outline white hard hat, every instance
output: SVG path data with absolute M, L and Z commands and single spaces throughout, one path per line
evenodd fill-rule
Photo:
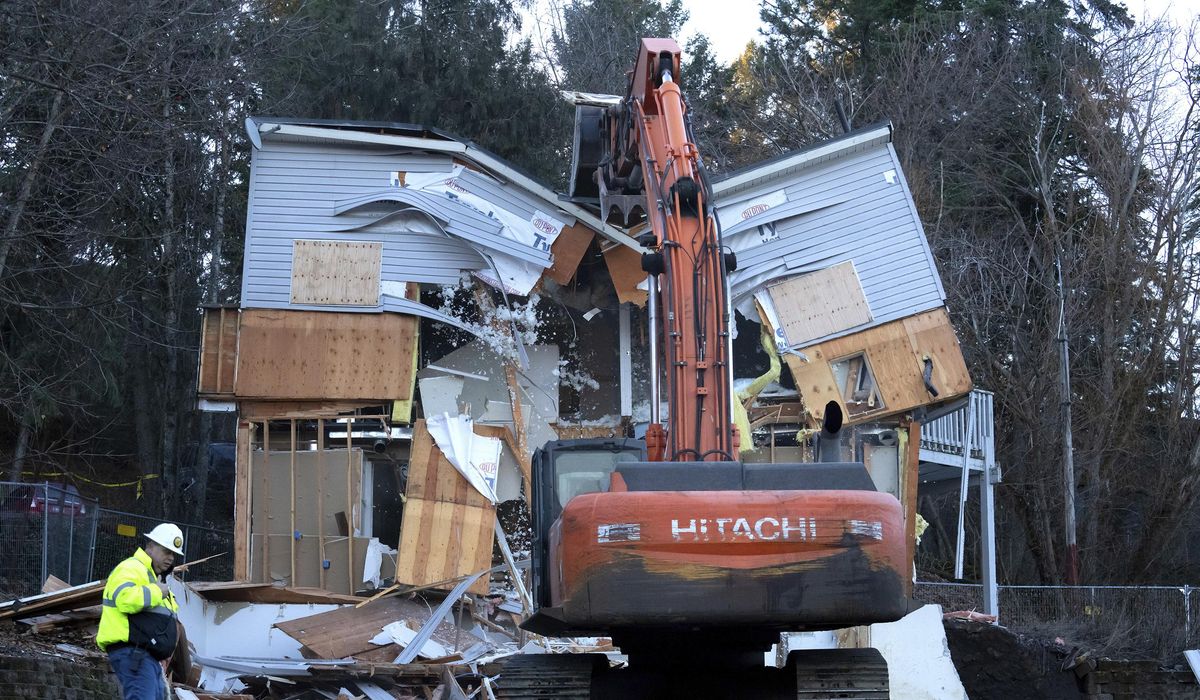
M 158 525 L 145 536 L 150 540 L 179 555 L 183 556 L 183 534 L 180 528 L 176 525 L 168 523 L 164 523 Z

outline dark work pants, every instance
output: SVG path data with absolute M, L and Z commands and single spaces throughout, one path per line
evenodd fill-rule
M 147 651 L 134 647 L 124 647 L 108 653 L 110 664 L 118 680 L 122 694 L 122 700 L 168 700 L 161 666 Z

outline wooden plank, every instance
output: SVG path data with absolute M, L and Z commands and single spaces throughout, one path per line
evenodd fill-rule
M 918 493 L 920 450 L 920 423 L 916 421 L 909 421 L 907 427 L 907 442 L 906 449 L 901 455 L 901 491 L 903 499 L 906 551 L 906 571 L 911 571 L 915 561 L 917 501 Z M 904 576 L 905 596 L 912 596 L 912 577 Z
M 325 478 L 324 467 L 324 461 L 325 447 L 324 443 L 325 433 L 325 419 L 318 419 L 317 444 L 316 495 L 318 506 L 318 559 L 317 564 L 319 572 L 319 582 L 322 589 L 326 588 L 326 570 L 324 564 L 326 558 L 325 549 L 324 523 L 325 519 L 323 486 Z
M 531 454 L 528 448 L 526 424 L 523 416 L 520 387 L 517 378 L 516 366 L 510 362 L 505 369 L 513 419 L 513 433 L 515 444 L 514 453 L 521 471 L 526 493 L 532 493 L 532 479 Z
M 241 399 L 312 400 L 325 402 L 341 400 L 371 400 L 377 405 L 411 392 L 413 368 L 412 355 L 416 352 L 418 321 L 416 317 L 390 313 L 369 314 L 261 309 L 247 309 L 242 312 L 237 362 L 235 395 Z M 346 356 L 352 352 L 356 361 L 346 362 Z
M 238 402 L 240 416 L 246 420 L 262 421 L 268 419 L 311 419 L 329 417 L 376 405 L 372 402 L 358 401 L 265 401 L 247 400 Z
M 355 534 L 354 511 L 354 495 L 355 491 L 353 487 L 354 477 L 354 452 L 352 438 L 354 418 L 346 418 L 346 449 L 347 453 L 346 476 L 346 500 L 347 506 L 346 513 L 348 568 L 348 594 L 354 594 L 356 588 L 354 578 L 354 538 Z M 357 479 L 361 482 L 361 469 Z
M 401 598 L 386 598 L 362 607 L 350 606 L 273 625 L 302 644 L 309 658 L 338 659 L 381 648 L 369 642 L 389 623 L 408 618 L 406 614 L 410 609 Z
M 915 408 L 943 403 L 965 395 L 970 391 L 971 383 L 955 332 L 943 307 L 801 349 L 805 358 L 789 353 L 783 356 L 814 425 L 823 419 L 826 403 L 834 400 L 841 405 L 848 425 L 905 413 Z M 883 401 L 883 407 L 876 411 L 860 412 L 856 415 L 848 411 L 830 365 L 837 360 L 865 353 Z M 927 392 L 923 381 L 924 357 L 933 360 L 933 381 L 940 394 L 935 398 Z
M 250 497 L 251 453 L 253 440 L 251 423 L 245 420 L 239 420 L 236 432 L 235 463 L 235 499 L 234 516 L 235 524 L 234 547 L 234 578 L 243 581 L 248 580 L 250 576 L 249 558 L 250 554 L 249 540 L 250 536 Z
M 294 535 L 296 531 L 296 462 L 297 440 L 297 422 L 293 418 L 290 422 L 289 468 L 290 486 L 290 528 L 292 535 L 289 539 L 290 558 L 290 577 L 288 582 L 292 585 L 296 585 L 296 539 Z
M 318 603 L 327 604 L 355 604 L 361 602 L 362 598 L 329 592 L 318 588 L 302 587 L 281 587 L 268 583 L 226 582 L 192 582 L 187 585 L 202 597 L 212 602 L 242 602 L 292 604 Z
M 262 531 L 263 567 L 263 580 L 271 580 L 269 569 L 270 558 L 270 543 L 273 530 L 271 526 L 272 512 L 272 493 L 270 487 L 270 478 L 271 468 L 270 459 L 271 453 L 270 432 L 270 421 L 263 421 L 263 446 L 264 466 L 262 470 L 264 514 L 264 527 Z
M 293 244 L 293 256 L 291 286 L 291 300 L 293 304 L 377 306 L 380 302 L 380 280 L 382 256 L 382 242 L 295 240 Z
M 794 346 L 871 322 L 873 318 L 856 271 L 852 262 L 847 261 L 818 271 L 798 276 L 767 287 L 781 323 L 787 343 Z
M 205 309 L 202 321 L 200 359 L 197 381 L 197 392 L 205 396 L 224 396 L 233 393 L 239 315 L 237 308 L 219 307 L 210 307 Z
M 640 307 L 644 307 L 648 298 L 648 292 L 637 288 L 647 277 L 646 273 L 641 269 L 641 253 L 625 246 L 617 246 L 607 250 L 603 254 L 608 270 L 620 302 L 633 303 Z
M 595 237 L 594 230 L 579 222 L 572 226 L 564 227 L 551 247 L 551 251 L 553 262 L 546 275 L 560 285 L 567 285 L 574 276 L 581 261 Z
M 495 517 L 495 507 L 469 484 L 445 457 L 430 436 L 422 419 L 414 423 L 404 515 L 401 528 L 396 577 L 397 583 L 419 586 L 444 581 L 438 588 L 451 589 L 454 585 L 453 579 L 490 568 L 494 535 L 492 523 Z M 487 593 L 487 580 L 481 578 L 470 590 L 478 595 Z

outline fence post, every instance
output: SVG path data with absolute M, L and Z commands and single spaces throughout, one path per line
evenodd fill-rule
M 39 584 L 39 591 L 41 586 L 48 579 L 48 550 L 49 546 L 48 527 L 50 507 L 49 492 L 49 482 L 43 482 L 43 488 L 44 492 L 43 521 L 42 555 L 41 570 L 41 578 Z
M 72 585 L 75 585 L 73 566 L 73 553 L 75 545 L 74 536 L 74 528 L 76 514 L 74 511 L 74 506 L 72 506 L 72 511 L 70 515 L 68 545 L 67 570 L 66 569 L 67 582 Z M 66 498 L 64 494 L 64 506 Z
M 1191 636 L 1190 633 L 1190 595 L 1191 589 L 1190 585 L 1184 585 L 1180 590 L 1184 597 L 1185 617 L 1185 627 L 1184 647 L 1186 648 L 1190 643 Z

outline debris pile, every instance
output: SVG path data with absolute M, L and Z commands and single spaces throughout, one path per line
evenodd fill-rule
M 176 697 L 185 700 L 303 700 L 322 698 L 343 700 L 445 697 L 492 697 L 492 685 L 506 656 L 534 653 L 616 652 L 609 639 L 549 640 L 518 630 L 524 611 L 519 595 L 494 584 L 487 596 L 467 592 L 477 579 L 502 570 L 502 566 L 448 583 L 449 591 L 427 587 L 390 586 L 369 597 L 338 594 L 311 588 L 292 588 L 245 582 L 187 583 L 172 577 L 168 582 L 180 605 L 180 619 L 187 631 L 188 650 L 167 666 Z M 104 581 L 69 587 L 51 576 L 43 594 L 0 604 L 0 651 L 16 656 L 47 655 L 107 668 L 107 657 L 93 645 Z

